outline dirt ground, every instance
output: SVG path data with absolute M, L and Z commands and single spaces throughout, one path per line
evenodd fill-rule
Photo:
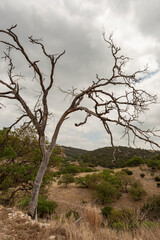
M 38 223 L 33 222 L 28 216 L 22 213 L 14 208 L 6 208 L 0 205 L 0 240 L 39 240 L 46 239 L 44 240 L 54 239 L 55 233 L 48 223 L 44 222 Z M 57 215 L 65 214 L 71 210 L 80 211 L 85 211 L 89 207 L 96 207 L 100 210 L 103 206 L 96 203 L 95 200 L 95 196 L 92 191 L 84 188 L 79 188 L 74 184 L 70 184 L 67 189 L 57 184 L 57 182 L 53 182 L 49 189 L 49 198 L 54 201 L 58 202 Z M 160 172 L 158 172 L 152 177 L 151 173 L 148 168 L 143 166 L 139 168 L 140 167 L 128 168 L 133 172 L 133 176 L 137 179 L 140 179 L 148 195 L 159 194 L 160 190 L 156 185 L 154 178 L 155 176 L 160 175 Z M 117 208 L 124 208 L 122 207 L 131 208 L 139 208 L 144 203 L 145 199 L 140 201 L 136 202 L 130 199 L 128 194 L 122 194 L 122 197 L 113 204 L 112 203 L 113 207 Z M 145 178 L 140 178 L 141 173 L 145 174 Z M 88 173 L 82 173 L 78 176 L 83 176 Z M 115 172 L 120 171 L 120 169 L 116 169 Z
M 93 192 L 93 191 L 83 188 L 79 187 L 74 184 L 70 184 L 67 188 L 65 188 L 59 185 L 57 185 L 57 182 L 53 182 L 49 189 L 49 198 L 54 201 L 58 203 L 58 207 L 57 212 L 60 213 L 65 213 L 71 210 L 83 209 L 89 206 L 104 207 L 101 205 L 96 203 L 95 200 L 95 196 Z M 160 189 L 156 187 L 156 183 L 154 179 L 154 176 L 151 176 L 151 172 L 150 171 L 147 167 L 143 166 L 141 167 L 131 167 L 127 169 L 130 169 L 133 173 L 133 177 L 140 180 L 143 186 L 143 187 L 147 193 L 147 196 L 145 197 L 140 201 L 134 201 L 130 198 L 128 194 L 124 193 L 116 202 L 112 204 L 112 206 L 118 209 L 126 207 L 129 208 L 140 208 L 143 204 L 147 197 L 156 194 L 160 194 Z M 75 176 L 84 176 L 89 173 L 82 173 L 77 175 Z M 140 177 L 141 172 L 145 174 L 145 177 L 143 178 Z M 114 172 L 120 171 L 122 169 L 115 169 Z M 160 174 L 160 172 L 156 172 L 155 176 L 159 174 Z M 103 167 L 98 170 L 103 170 Z

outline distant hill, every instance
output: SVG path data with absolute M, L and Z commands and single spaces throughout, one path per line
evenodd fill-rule
M 84 154 L 88 152 L 89 152 L 89 151 L 77 148 L 69 147 L 65 146 L 61 146 L 64 150 L 66 156 L 75 159 L 73 158 L 77 158 L 77 156 Z
M 63 146 L 65 153 L 65 155 L 74 161 L 77 161 L 85 163 L 89 163 L 91 165 L 95 165 L 95 166 L 99 165 L 103 167 L 110 167 L 108 168 L 115 167 L 122 167 L 126 161 L 130 159 L 135 156 L 140 156 L 144 159 L 149 159 L 154 157 L 155 156 L 160 156 L 160 151 L 153 151 L 144 149 L 127 147 L 121 147 L 123 146 L 116 147 L 115 146 L 116 150 L 115 154 L 116 160 L 114 164 L 112 162 L 113 158 L 113 154 L 114 148 L 112 147 L 107 147 L 101 148 L 91 151 L 83 150 L 81 149 Z

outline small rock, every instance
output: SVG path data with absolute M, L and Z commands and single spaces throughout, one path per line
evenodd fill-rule
M 56 236 L 51 236 L 50 235 L 49 240 L 55 240 L 56 238 Z

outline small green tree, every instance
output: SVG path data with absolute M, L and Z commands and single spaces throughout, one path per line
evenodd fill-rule
M 148 161 L 147 159 L 147 166 L 149 167 L 154 171 L 160 169 L 160 160 L 153 160 L 149 159 Z
M 4 151 L 3 156 L 3 157 L 8 159 L 9 162 L 13 162 L 14 163 L 15 158 L 16 160 L 17 155 L 13 148 L 11 146 L 7 146 Z
M 141 210 L 144 214 L 145 212 L 146 217 L 150 220 L 159 220 L 160 218 L 160 195 L 155 195 L 153 196 L 148 198 L 144 205 L 143 206 Z
M 67 164 L 66 166 L 62 168 L 61 173 L 64 174 L 70 174 L 75 175 L 77 173 L 81 172 L 81 171 L 80 167 L 77 166 L 73 164 Z
M 125 209 L 117 210 L 113 209 L 108 219 L 108 225 L 113 228 L 119 230 L 126 230 L 124 229 L 131 230 L 136 228 L 134 227 L 137 227 L 138 222 L 136 217 L 133 211 L 134 210 L 123 208 Z
M 101 209 L 101 214 L 102 212 L 103 217 L 108 218 L 110 216 L 113 209 L 114 208 L 110 206 L 106 206 Z
M 58 182 L 58 186 L 59 185 L 63 184 L 65 188 L 66 187 L 67 189 L 68 184 L 76 182 L 75 181 L 75 179 L 73 175 L 69 174 L 64 174 L 64 176 L 63 174 L 61 178 Z
M 131 183 L 132 181 L 132 177 L 131 177 L 126 174 L 124 174 L 120 175 L 120 177 L 122 186 L 121 190 L 123 191 L 121 192 L 127 193 L 128 191 L 128 187 Z
M 49 200 L 41 196 L 39 196 L 38 201 L 38 207 L 37 209 L 38 217 L 42 218 L 47 217 L 47 218 L 51 216 L 51 215 L 55 213 L 55 210 L 57 207 L 58 206 L 56 202 Z M 26 210 L 29 204 L 30 198 L 29 196 L 24 196 L 26 197 L 21 198 L 19 202 L 18 201 L 18 206 L 20 209 L 24 209 Z
M 160 177 L 158 176 L 157 175 L 154 179 L 156 180 L 154 181 L 160 182 Z
M 134 157 L 130 159 L 126 162 L 126 166 L 131 166 L 129 167 L 135 166 L 139 166 L 140 164 L 144 164 L 145 163 L 142 157 L 138 156 L 134 156 Z
M 104 182 L 99 184 L 98 184 L 96 189 L 97 195 L 101 202 L 104 203 L 110 203 L 114 202 L 114 200 L 120 196 L 120 192 L 114 185 L 109 182 Z
M 85 175 L 85 177 L 77 177 L 75 180 L 76 185 L 79 185 L 84 188 L 88 188 L 89 184 L 88 183 L 88 179 Z
M 140 175 L 141 178 L 144 178 L 145 176 L 144 172 L 143 174 L 142 172 Z
M 138 187 L 132 187 L 129 189 L 129 193 L 132 198 L 134 201 L 138 201 L 142 199 L 142 197 L 146 195 L 146 191 L 140 186 Z
M 39 147 L 37 138 L 34 130 L 30 127 L 24 130 L 20 127 L 19 129 L 15 129 L 15 131 L 10 131 L 7 135 L 7 129 L 0 130 L 0 151 L 1 149 L 0 156 L 1 161 L 0 168 L 0 192 L 1 190 L 0 198 L 0 202 L 6 204 L 13 200 L 17 193 L 21 190 L 21 195 L 26 195 L 30 192 L 33 187 L 33 183 L 35 179 L 36 174 L 41 161 L 42 155 L 41 151 Z M 51 165 L 49 165 L 44 176 L 41 186 L 40 193 L 42 195 L 46 193 L 46 188 L 44 187 L 50 183 L 50 182 L 54 180 L 53 172 L 50 170 Z M 56 152 L 51 155 L 55 156 Z

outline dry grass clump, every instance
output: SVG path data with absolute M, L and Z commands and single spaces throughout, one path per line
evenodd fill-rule
M 84 216 L 84 221 L 88 224 L 92 231 L 96 231 L 100 229 L 102 225 L 103 219 L 102 214 L 101 214 L 99 209 L 95 207 L 91 208 L 92 207 L 88 207 L 85 209 Z
M 101 228 L 93 231 L 88 225 L 86 222 L 81 222 L 78 226 L 73 222 L 68 222 L 66 221 L 62 223 L 58 223 L 58 225 L 54 226 L 54 233 L 56 237 L 56 240 L 123 240 L 121 239 L 128 240 L 156 240 L 160 239 L 160 227 L 158 226 L 153 227 L 148 229 L 144 227 L 140 229 L 135 230 L 134 232 L 128 231 L 118 231 L 108 228 Z
M 25 222 L 24 219 L 17 218 L 13 221 L 14 220 L 10 221 L 10 230 L 9 235 L 13 237 L 14 240 L 44 240 L 42 239 L 48 240 L 49 238 L 49 236 L 53 235 L 53 229 L 51 228 L 40 225 L 39 223 Z
M 145 224 L 142 223 L 142 227 L 137 228 L 131 231 L 124 230 L 118 231 L 102 224 L 103 219 L 99 209 L 90 207 L 86 209 L 81 211 L 81 219 L 77 222 L 73 214 L 68 218 L 64 215 L 57 219 L 54 218 L 47 223 L 37 222 L 32 221 L 25 217 L 23 218 L 21 214 L 17 210 L 17 215 L 14 210 L 2 208 L 0 211 L 0 240 L 54 240 L 116 240 L 156 240 L 160 239 L 160 224 L 152 222 L 149 222 Z M 2 218 L 5 217 L 5 219 Z
M 72 217 L 68 219 L 63 217 L 57 221 L 53 220 L 52 220 L 51 224 L 53 232 L 56 237 L 55 239 L 58 240 L 123 240 L 121 239 L 128 240 L 156 240 L 160 239 L 160 225 L 156 224 L 156 222 L 153 226 L 143 227 L 145 226 L 141 227 L 135 229 L 131 231 L 124 230 L 122 231 L 118 231 L 114 229 L 112 229 L 104 225 L 105 224 L 102 225 L 103 220 L 102 216 L 97 208 L 93 207 L 95 208 L 88 207 L 81 215 L 82 217 L 80 222 L 79 220 L 78 225 L 74 217 L 72 219 Z

